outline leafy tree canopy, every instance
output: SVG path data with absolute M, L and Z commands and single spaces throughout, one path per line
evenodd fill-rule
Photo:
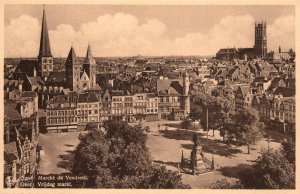
M 165 169 L 165 167 L 158 165 L 152 163 L 149 151 L 146 145 L 147 136 L 144 129 L 139 125 L 132 127 L 125 123 L 127 122 L 111 120 L 104 123 L 105 132 L 98 130 L 92 131 L 85 135 L 79 137 L 80 142 L 75 151 L 73 171 L 75 175 L 86 175 L 90 178 L 80 187 L 113 188 L 189 188 L 189 186 L 182 183 L 181 176 L 175 172 Z

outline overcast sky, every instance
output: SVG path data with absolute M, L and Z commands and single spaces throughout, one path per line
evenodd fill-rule
M 81 56 L 85 55 L 88 42 L 91 44 L 93 53 L 96 57 L 108 56 L 159 55 L 214 55 L 220 48 L 233 47 L 254 47 L 254 22 L 263 20 L 267 20 L 268 51 L 277 50 L 280 44 L 283 51 L 295 47 L 295 13 L 294 6 L 229 6 L 220 5 L 216 6 L 196 5 L 123 5 L 46 5 L 46 11 L 52 54 L 56 57 L 61 56 L 66 57 L 72 44 L 77 55 Z M 5 57 L 36 57 L 38 52 L 43 5 L 5 5 L 5 38 Z

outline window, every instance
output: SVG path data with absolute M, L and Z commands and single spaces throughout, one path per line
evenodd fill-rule
M 163 99 L 163 97 L 160 97 L 160 102 L 164 102 Z
M 25 174 L 29 174 L 30 172 L 30 165 L 28 164 L 29 165 L 25 165 L 23 168 L 23 173 Z

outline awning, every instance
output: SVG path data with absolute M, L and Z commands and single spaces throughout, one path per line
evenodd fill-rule
M 77 129 L 77 126 L 68 126 L 68 129 Z
M 57 127 L 47 127 L 47 130 L 57 129 Z

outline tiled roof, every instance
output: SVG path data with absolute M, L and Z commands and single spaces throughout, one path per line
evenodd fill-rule
M 36 93 L 31 91 L 25 91 L 22 93 L 22 97 L 36 97 Z
M 9 101 L 7 102 L 5 102 L 4 105 L 4 112 L 7 119 L 15 119 L 22 118 L 18 110 L 17 111 L 17 107 L 18 103 L 17 102 Z
M 180 79 L 160 79 L 158 80 L 157 81 L 157 93 L 160 95 L 183 95 L 183 81 Z
M 283 79 L 282 78 L 274 77 L 276 78 L 272 78 L 274 79 L 272 80 L 270 85 L 268 89 L 268 91 L 270 91 L 274 89 L 278 86 L 279 81 Z
M 15 72 L 25 73 L 28 74 L 32 74 L 34 67 L 37 71 L 38 61 L 36 60 L 21 60 L 16 69 L 15 68 Z
M 242 85 L 241 90 L 243 94 L 243 96 L 244 96 L 250 92 L 250 86 L 243 86 Z
M 72 46 L 71 48 L 68 55 L 66 62 L 66 64 L 79 64 L 79 60 L 77 58 L 74 50 Z
M 46 82 L 64 82 L 66 78 L 65 72 L 64 71 L 62 72 L 51 72 L 48 77 Z
M 16 142 L 10 142 L 12 143 L 5 144 L 4 147 L 5 152 L 10 153 L 17 153 L 17 151 Z
M 295 89 L 284 87 L 277 87 L 277 88 L 274 92 L 275 95 L 280 95 L 280 94 L 284 97 L 290 97 L 295 96 Z
M 17 149 L 16 142 L 11 142 L 4 145 L 4 147 L 5 157 L 4 155 L 5 159 L 5 161 L 7 161 L 9 163 L 13 162 L 12 161 L 17 159 L 18 157 L 18 153 Z
M 265 80 L 266 82 L 265 77 L 255 77 L 255 80 L 254 78 L 253 83 L 258 82 L 265 82 Z
M 85 103 L 99 102 L 99 100 L 96 95 L 95 93 L 85 93 L 83 94 L 79 94 L 78 99 L 78 103 L 83 103 L 87 102 Z

